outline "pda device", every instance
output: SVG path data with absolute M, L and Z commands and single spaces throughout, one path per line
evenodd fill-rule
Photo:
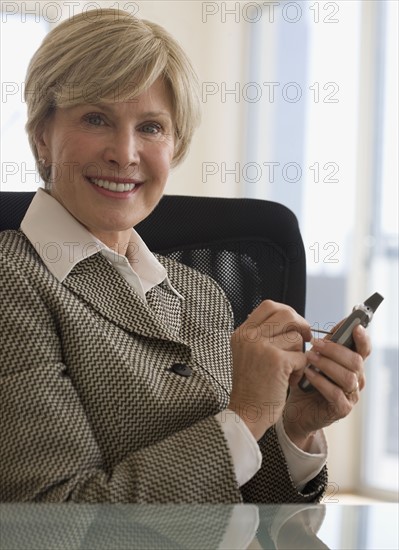
M 354 340 L 352 334 L 355 327 L 359 324 L 366 328 L 371 321 L 375 312 L 383 300 L 384 298 L 377 292 L 371 296 L 362 304 L 354 306 L 352 312 L 338 327 L 331 335 L 328 340 L 342 345 L 355 351 L 356 351 Z M 303 391 L 308 392 L 314 390 L 313 386 L 312 386 L 304 374 L 299 382 L 299 386 Z M 320 372 L 314 365 L 309 365 L 305 368 L 312 368 L 317 371 Z

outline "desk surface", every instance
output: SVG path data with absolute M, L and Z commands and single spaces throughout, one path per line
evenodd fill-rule
M 0 504 L 0 550 L 71 550 L 174 549 L 230 549 L 239 548 L 262 549 L 299 549 L 386 550 L 399 548 L 398 529 L 399 506 L 396 502 L 357 506 L 334 504 L 305 506 L 301 505 L 266 506 L 245 505 L 231 506 L 212 505 L 208 506 L 192 505 L 87 505 L 65 504 L 56 505 Z

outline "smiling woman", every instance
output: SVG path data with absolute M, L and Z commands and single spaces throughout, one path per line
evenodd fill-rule
M 174 127 L 171 95 L 163 79 L 158 78 L 149 88 L 139 94 L 135 101 L 101 105 L 81 105 L 57 108 L 44 122 L 41 133 L 35 137 L 36 148 L 45 168 L 50 167 L 48 184 L 51 195 L 61 204 L 96 237 L 113 249 L 124 255 L 132 228 L 149 215 L 162 197 L 174 154 Z
M 4 311 L 0 321 L 0 496 L 3 501 L 149 502 L 164 503 L 308 502 L 320 500 L 326 487 L 326 446 L 322 428 L 350 413 L 364 385 L 363 359 L 371 352 L 366 333 L 354 330 L 357 353 L 334 343 L 314 345 L 313 355 L 304 352 L 304 342 L 311 339 L 310 325 L 291 308 L 265 299 L 234 332 L 231 305 L 214 280 L 173 260 L 152 254 L 133 227 L 148 216 L 161 198 L 171 168 L 184 158 L 199 120 L 198 82 L 184 51 L 163 28 L 116 9 L 99 10 L 94 19 L 85 12 L 53 28 L 31 60 L 27 77 L 28 137 L 46 188 L 37 192 L 18 230 L 0 233 L 0 302 Z M 305 370 L 316 392 L 304 394 L 297 385 L 311 357 L 318 370 Z M 56 244 L 56 260 L 46 252 Z M 286 412 L 296 410 L 295 421 Z

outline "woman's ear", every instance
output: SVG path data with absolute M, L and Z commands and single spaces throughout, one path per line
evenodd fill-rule
M 51 161 L 51 154 L 49 146 L 50 143 L 48 123 L 44 122 L 38 129 L 35 135 L 34 141 L 37 149 L 39 158 L 46 159 L 46 164 Z

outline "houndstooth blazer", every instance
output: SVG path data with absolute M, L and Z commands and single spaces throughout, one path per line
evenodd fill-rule
M 245 486 L 238 488 L 228 447 L 220 426 L 214 415 L 228 405 L 231 383 L 231 360 L 230 339 L 232 320 L 230 305 L 218 286 L 209 278 L 170 259 L 158 257 L 167 270 L 172 286 L 186 298 L 182 300 L 166 286 L 160 285 L 147 292 L 147 305 L 100 252 L 77 264 L 62 284 L 49 272 L 28 240 L 20 230 L 0 233 L 0 297 L 2 308 L 0 323 L 0 501 L 144 502 L 149 503 L 302 502 L 319 500 L 326 485 L 325 469 L 299 494 L 292 482 L 274 428 L 270 429 L 260 442 L 263 459 L 261 469 Z M 175 364 L 185 364 L 193 371 L 191 376 L 181 376 Z

